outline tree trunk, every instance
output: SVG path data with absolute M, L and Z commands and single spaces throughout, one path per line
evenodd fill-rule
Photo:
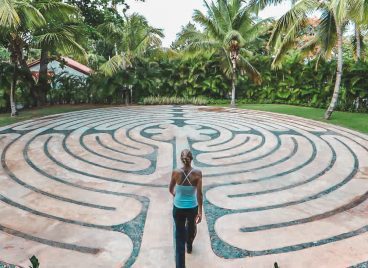
M 356 22 L 355 25 L 355 30 L 356 46 L 356 59 L 358 62 L 361 58 L 361 34 L 359 25 Z
M 130 87 L 130 104 L 133 104 L 133 88 L 131 84 Z
M 40 67 L 39 71 L 38 90 L 39 95 L 38 102 L 38 106 L 42 106 L 46 104 L 46 99 L 48 88 L 48 51 L 44 46 L 41 50 Z
M 325 113 L 324 117 L 326 120 L 330 119 L 331 115 L 333 112 L 336 106 L 338 99 L 340 91 L 340 87 L 342 75 L 343 60 L 342 41 L 343 43 L 342 37 L 343 39 L 342 33 L 342 29 L 341 25 L 336 25 L 337 37 L 338 38 L 337 43 L 338 52 L 337 59 L 337 65 L 336 78 L 333 95 L 329 106 Z
M 230 106 L 234 108 L 236 107 L 235 99 L 236 89 L 236 82 L 237 78 L 236 73 L 237 64 L 236 66 L 238 55 L 237 51 L 233 50 L 230 53 L 230 57 L 232 65 L 232 87 L 231 102 Z
M 236 85 L 236 72 L 237 71 L 233 70 L 232 79 L 232 89 L 231 102 L 230 106 L 234 108 L 236 107 L 235 99 Z
M 10 116 L 12 117 L 17 115 L 17 113 L 15 101 L 14 97 L 15 93 L 17 80 L 18 70 L 18 63 L 19 55 L 17 49 L 17 44 L 16 39 L 13 39 L 13 43 L 12 41 L 8 49 L 11 51 L 11 57 L 10 55 L 11 61 L 11 62 L 13 65 L 13 74 L 10 91 L 10 106 L 11 112 Z
M 37 92 L 37 87 L 34 79 L 33 78 L 32 74 L 25 59 L 21 57 L 19 60 L 20 65 L 23 71 L 22 70 L 22 74 L 24 78 L 27 82 L 31 84 L 30 87 L 30 93 L 32 101 L 32 106 L 37 106 L 37 101 L 38 97 Z
M 10 95 L 10 99 L 11 113 L 11 117 L 16 116 L 17 114 L 16 106 L 14 98 L 16 88 L 17 78 L 17 66 L 16 62 L 14 62 L 13 79 L 12 79 Z
M 128 106 L 129 104 L 129 91 L 127 88 L 125 91 L 125 105 Z

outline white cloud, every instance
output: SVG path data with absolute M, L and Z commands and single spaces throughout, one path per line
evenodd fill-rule
M 205 8 L 201 0 L 147 0 L 144 2 L 132 0 L 126 1 L 130 6 L 129 14 L 130 13 L 136 12 L 145 16 L 151 25 L 157 28 L 160 28 L 164 30 L 165 37 L 163 40 L 163 47 L 169 47 L 172 42 L 176 39 L 176 34 L 180 31 L 181 27 L 191 21 L 194 9 L 198 9 L 205 12 Z M 269 7 L 260 13 L 260 16 L 264 18 L 269 17 L 280 17 L 288 8 L 290 4 L 286 3 L 275 7 Z

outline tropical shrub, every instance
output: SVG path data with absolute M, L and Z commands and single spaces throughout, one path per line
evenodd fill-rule
M 183 105 L 187 104 L 198 105 L 207 105 L 208 102 L 206 98 L 202 97 L 192 97 L 194 98 L 186 97 L 145 97 L 140 103 L 140 104 L 147 105 Z

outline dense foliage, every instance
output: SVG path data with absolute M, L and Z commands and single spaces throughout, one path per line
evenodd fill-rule
M 191 23 L 182 28 L 171 48 L 161 48 L 162 30 L 152 27 L 143 16 L 132 12 L 126 13 L 128 7 L 124 1 L 91 0 L 71 0 L 67 1 L 51 0 L 0 0 L 0 110 L 10 111 L 12 95 L 18 106 L 31 107 L 38 105 L 68 103 L 72 104 L 85 103 L 118 104 L 130 102 L 150 104 L 159 103 L 229 103 L 232 96 L 236 97 L 238 103 L 282 103 L 327 108 L 336 89 L 336 73 L 338 60 L 336 26 L 330 24 L 334 36 L 324 40 L 324 29 L 337 11 L 329 8 L 317 26 L 309 26 L 304 7 L 299 4 L 278 21 L 260 20 L 255 12 L 267 5 L 269 1 L 251 1 L 250 7 L 238 0 L 217 0 L 207 5 L 208 13 L 194 12 L 193 20 L 202 25 L 201 30 Z M 344 14 L 343 23 L 345 33 L 342 54 L 344 63 L 336 108 L 340 110 L 367 112 L 368 106 L 368 64 L 365 60 L 366 51 L 365 44 L 366 27 L 365 16 L 356 17 L 349 14 Z M 42 66 L 63 55 L 68 55 L 91 67 L 95 71 L 85 82 L 76 76 L 58 75 L 48 78 L 44 68 L 38 81 L 33 80 L 26 62 L 41 58 Z M 358 29 L 359 37 L 347 31 L 349 24 Z M 312 5 L 313 0 L 303 0 L 309 9 Z M 291 14 L 299 14 L 301 19 L 292 20 Z M 23 15 L 17 19 L 18 13 Z
M 116 76 L 108 77 L 101 75 L 94 75 L 89 79 L 87 84 L 82 83 L 79 79 L 71 77 L 56 77 L 52 80 L 63 85 L 60 89 L 51 90 L 49 97 L 51 103 L 110 103 L 117 104 L 124 103 L 123 95 L 128 86 L 132 85 L 133 102 L 141 102 L 145 98 L 150 96 L 159 97 L 181 97 L 185 98 L 202 97 L 208 99 L 208 104 L 223 103 L 229 103 L 229 86 L 232 80 L 223 75 L 216 60 L 196 59 L 182 60 L 139 61 L 134 68 L 118 72 Z M 316 70 L 316 61 L 304 62 L 300 60 L 300 54 L 289 55 L 285 61 L 283 69 L 274 70 L 270 68 L 272 59 L 266 55 L 257 55 L 252 58 L 253 64 L 262 71 L 263 82 L 260 86 L 256 85 L 246 76 L 239 78 L 237 97 L 239 103 L 283 103 L 324 108 L 328 106 L 333 91 L 334 71 L 336 67 L 336 61 L 321 61 Z M 338 110 L 351 111 L 368 111 L 367 101 L 368 97 L 367 83 L 368 79 L 368 62 L 356 62 L 349 58 L 345 58 L 346 66 L 342 82 L 342 91 L 338 105 Z M 26 103 L 27 99 L 19 99 Z
M 281 103 L 324 108 L 328 107 L 334 88 L 334 84 L 336 64 L 336 60 L 327 61 L 321 60 L 318 63 L 318 68 L 316 60 L 306 62 L 301 60 L 300 54 L 297 53 L 287 56 L 283 65 L 283 69 L 273 70 L 270 68 L 271 58 L 266 56 L 257 56 L 256 66 L 262 69 L 263 82 L 261 86 L 256 86 L 245 79 L 240 86 L 240 97 L 246 103 Z M 341 94 L 337 106 L 337 110 L 352 111 L 368 111 L 368 90 L 366 82 L 368 78 L 368 63 L 360 61 L 356 62 L 347 57 L 345 60 L 345 69 L 341 84 Z

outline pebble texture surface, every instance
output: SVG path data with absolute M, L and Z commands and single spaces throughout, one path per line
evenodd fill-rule
M 203 222 L 198 226 L 198 234 L 193 246 L 193 253 L 187 256 L 187 267 L 272 267 L 275 261 L 282 267 L 366 267 L 368 256 L 368 136 L 348 129 L 295 117 L 264 112 L 225 108 L 182 106 L 131 106 L 72 112 L 23 122 L 0 128 L 1 167 L 0 172 L 0 267 L 12 265 L 28 268 L 30 256 L 36 255 L 43 267 L 174 267 L 174 247 L 172 211 L 172 200 L 167 188 L 173 168 L 180 167 L 179 152 L 185 148 L 190 148 L 194 155 L 193 166 L 202 170 L 205 197 Z

